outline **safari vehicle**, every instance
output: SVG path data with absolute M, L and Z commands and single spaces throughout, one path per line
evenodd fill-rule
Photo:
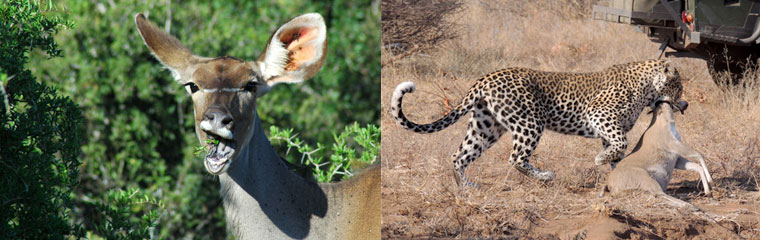
M 705 59 L 711 74 L 716 84 L 738 84 L 746 67 L 750 64 L 755 64 L 760 55 L 760 1 L 754 0 L 677 0 L 673 1 L 663 0 L 603 0 L 593 7 L 593 19 L 640 26 L 644 33 L 654 42 L 662 43 L 661 52 L 665 50 L 666 46 L 676 50 L 676 56 L 693 56 Z M 724 72 L 728 72 L 731 80 L 727 82 L 717 77 Z

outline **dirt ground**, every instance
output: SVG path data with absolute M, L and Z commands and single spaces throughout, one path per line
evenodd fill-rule
M 543 183 L 525 177 L 507 163 L 512 140 L 506 135 L 469 167 L 467 173 L 471 180 L 481 184 L 481 189 L 457 187 L 450 157 L 464 137 L 467 122 L 465 118 L 439 133 L 419 134 L 404 130 L 389 117 L 389 102 L 393 89 L 401 82 L 414 81 L 418 91 L 405 96 L 403 108 L 409 119 L 419 123 L 427 123 L 439 118 L 458 103 L 477 77 L 498 69 L 515 66 L 552 71 L 582 72 L 598 71 L 615 64 L 658 57 L 658 44 L 651 42 L 633 27 L 590 20 L 588 5 L 569 5 L 511 0 L 510 4 L 487 1 L 467 2 L 464 10 L 451 17 L 459 22 L 460 38 L 436 46 L 431 50 L 396 61 L 382 69 L 382 238 L 488 238 L 523 239 L 760 239 L 760 194 L 757 189 L 760 172 L 760 107 L 757 88 L 746 90 L 722 90 L 713 83 L 703 59 L 667 57 L 675 63 L 683 78 L 684 98 L 691 104 L 684 115 L 677 114 L 675 119 L 684 142 L 704 155 L 715 182 L 713 197 L 704 196 L 697 173 L 676 170 L 666 193 L 696 206 L 702 211 L 690 212 L 672 208 L 650 195 L 636 192 L 621 196 L 598 196 L 610 170 L 608 165 L 595 166 L 592 159 L 601 149 L 601 140 L 545 132 L 531 160 L 536 167 L 556 173 L 555 181 Z M 629 153 L 651 119 L 645 110 L 634 129 L 628 133 Z M 577 1 L 557 1 L 571 4 Z

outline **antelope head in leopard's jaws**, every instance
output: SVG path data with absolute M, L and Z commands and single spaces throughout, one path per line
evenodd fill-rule
M 282 83 L 297 83 L 308 79 L 318 72 L 324 62 L 327 45 L 326 28 L 324 21 L 318 13 L 302 15 L 292 19 L 274 32 L 261 56 L 255 61 L 247 61 L 232 57 L 207 58 L 194 55 L 175 38 L 160 29 L 147 20 L 142 14 L 136 14 L 135 19 L 139 32 L 145 43 L 160 62 L 170 70 L 175 80 L 184 86 L 192 98 L 194 105 L 195 131 L 200 141 L 208 151 L 204 163 L 206 170 L 213 175 L 222 175 L 246 148 L 251 140 L 256 123 L 256 99 L 266 93 L 275 85 Z

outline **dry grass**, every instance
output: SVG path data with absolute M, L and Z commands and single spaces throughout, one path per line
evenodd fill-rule
M 614 64 L 658 57 L 658 46 L 630 26 L 593 21 L 587 17 L 589 4 L 572 1 L 537 3 L 530 1 L 512 1 L 508 3 L 474 2 L 465 3 L 465 9 L 451 17 L 463 24 L 459 39 L 443 43 L 427 54 L 417 54 L 384 67 L 382 73 L 383 237 L 437 237 L 561 238 L 582 237 L 595 231 L 592 226 L 616 226 L 621 229 L 614 236 L 628 238 L 687 238 L 702 234 L 708 238 L 760 238 L 760 215 L 758 187 L 760 148 L 760 106 L 757 102 L 757 90 L 720 90 L 711 80 L 703 59 L 671 58 L 683 76 L 684 98 L 691 104 L 685 115 L 675 116 L 684 142 L 704 154 L 715 180 L 715 200 L 699 195 L 697 174 L 676 172 L 668 193 L 690 202 L 715 215 L 716 223 L 655 204 L 645 195 L 622 199 L 600 198 L 596 197 L 609 172 L 609 166 L 594 167 L 593 158 L 602 147 L 599 140 L 546 132 L 531 160 L 538 168 L 554 171 L 557 177 L 553 182 L 543 184 L 523 176 L 507 163 L 512 139 L 506 135 L 470 167 L 467 173 L 471 180 L 482 184 L 482 189 L 463 189 L 455 185 L 450 157 L 464 137 L 467 119 L 437 133 L 423 135 L 403 130 L 388 116 L 390 96 L 395 86 L 404 81 L 414 81 L 418 91 L 405 97 L 404 111 L 412 121 L 427 123 L 439 118 L 461 99 L 476 77 L 501 68 L 517 66 L 543 70 L 580 72 L 601 70 Z M 632 147 L 651 117 L 643 113 L 636 126 L 627 136 Z
M 457 0 L 417 1 L 391 0 L 386 0 L 381 2 L 382 14 L 382 42 L 385 48 L 395 53 L 406 53 L 418 51 L 439 43 L 443 41 L 455 38 L 457 25 L 446 16 L 457 13 L 461 8 L 462 2 Z

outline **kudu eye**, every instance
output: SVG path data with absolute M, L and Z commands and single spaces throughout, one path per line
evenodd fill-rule
M 244 90 L 250 92 L 256 92 L 257 90 L 257 83 L 252 81 L 249 81 L 243 88 Z
M 198 91 L 199 89 L 199 87 L 195 84 L 192 82 L 187 82 L 189 83 L 185 83 L 184 85 L 188 93 L 192 94 Z

